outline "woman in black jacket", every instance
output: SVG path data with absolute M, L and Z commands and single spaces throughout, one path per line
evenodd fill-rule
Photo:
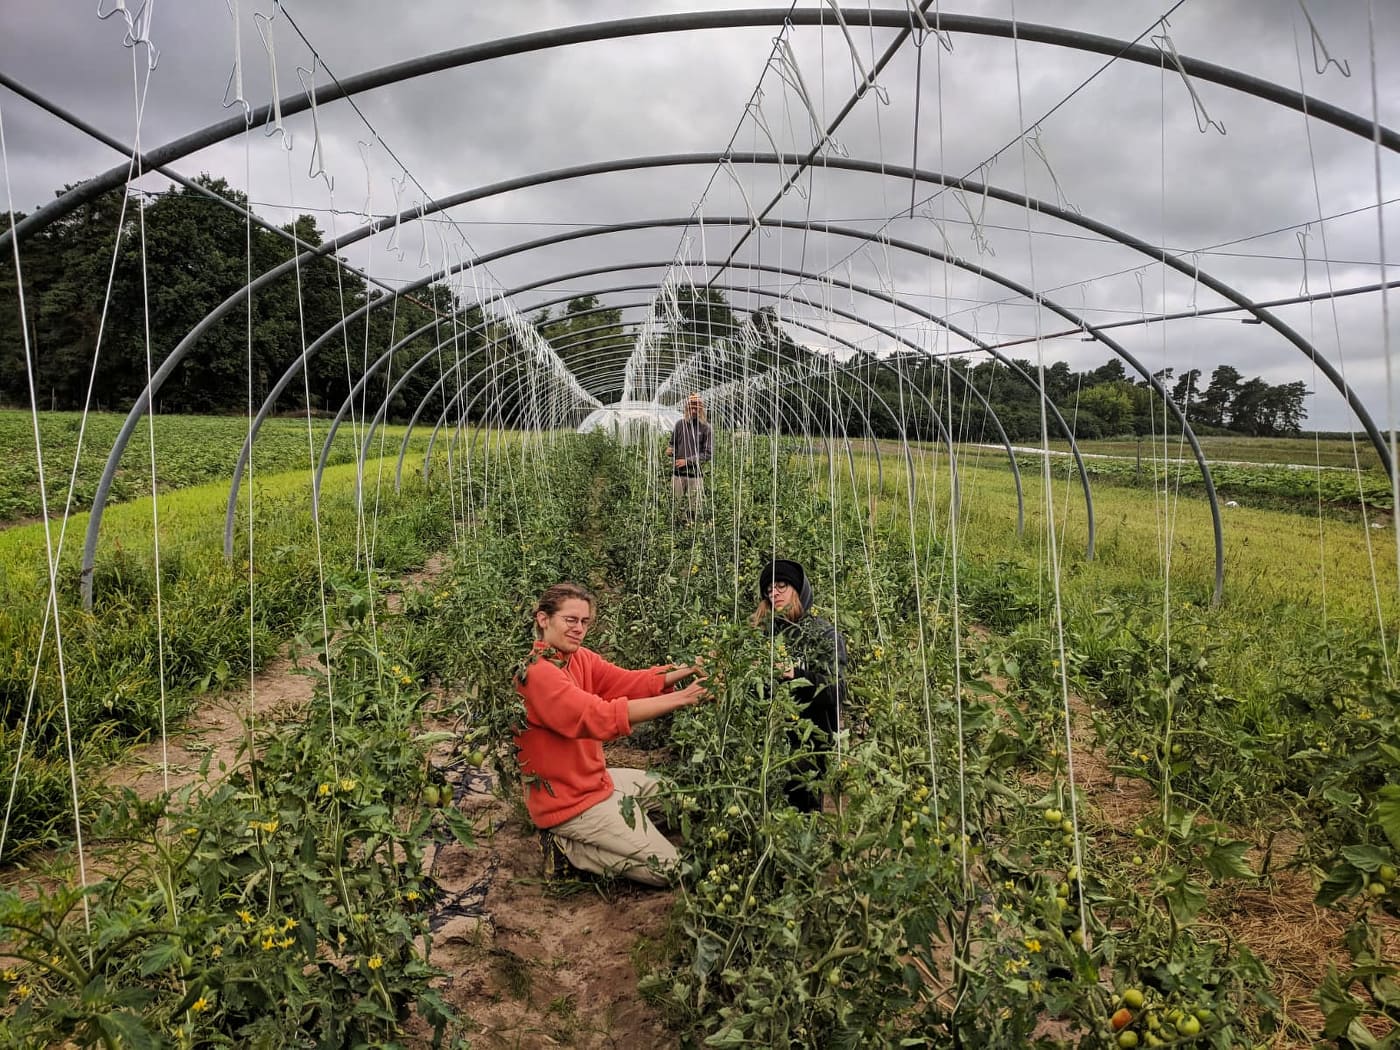
M 801 706 L 802 714 L 820 730 L 817 749 L 793 767 L 795 775 L 784 790 L 789 801 L 804 813 L 821 810 L 821 793 L 808 782 L 826 775 L 828 746 L 840 726 L 840 714 L 844 688 L 844 669 L 847 659 L 844 640 L 831 622 L 812 614 L 813 590 L 803 566 L 795 561 L 774 558 L 762 571 L 759 578 L 759 605 L 750 621 L 752 625 L 771 632 L 783 640 L 789 662 L 780 668 L 783 679 L 805 679 L 809 684 L 794 688 L 793 697 Z M 790 734 L 795 750 L 800 746 L 800 737 Z

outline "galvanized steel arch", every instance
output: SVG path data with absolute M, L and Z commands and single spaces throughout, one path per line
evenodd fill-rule
M 883 291 L 834 277 L 815 275 L 791 268 L 761 264 L 744 264 L 743 269 L 821 281 L 891 303 L 916 315 L 948 329 L 986 352 L 1015 372 L 1038 392 L 1068 440 L 1076 466 L 1085 500 L 1088 535 L 1086 545 L 1086 558 L 1094 557 L 1096 525 L 1091 489 L 1086 468 L 1073 430 L 1034 377 L 1024 371 L 1015 361 L 989 346 L 977 336 L 942 318 Z M 591 268 L 555 276 L 518 286 L 507 292 L 510 297 L 542 286 L 631 269 L 658 268 L 669 265 L 668 260 L 648 263 L 631 263 Z M 1018 479 L 1018 523 L 1023 519 L 1023 502 L 1019 482 L 1019 470 L 1010 449 L 1010 442 L 998 417 L 986 399 L 966 377 L 955 371 L 960 382 L 966 383 L 988 411 L 1012 460 L 1012 468 Z M 435 325 L 429 323 L 392 347 L 373 364 L 351 392 L 351 396 L 392 353 Z M 855 314 L 834 308 L 830 311 L 860 324 L 869 324 L 883 334 L 895 338 L 919 353 L 934 356 Z M 320 473 L 326 462 L 337 425 L 349 403 L 348 397 L 325 440 L 316 476 L 318 489 Z M 531 310 L 550 307 L 569 300 L 568 296 L 533 304 Z M 600 293 L 639 290 L 642 286 L 629 286 L 624 288 L 600 289 Z M 366 446 L 380 417 L 384 414 L 377 412 L 366 438 Z M 396 395 L 407 375 L 385 395 L 389 399 Z M 481 326 L 474 326 L 469 332 L 478 330 Z M 583 316 L 596 311 L 582 311 Z M 603 306 L 600 310 L 616 309 Z
M 145 172 L 175 162 L 195 152 L 243 133 L 249 125 L 265 123 L 276 109 L 284 118 L 330 102 L 425 75 L 504 57 L 584 43 L 674 32 L 790 24 L 836 28 L 823 8 L 801 9 L 793 7 L 657 15 L 557 28 L 444 51 L 395 63 L 319 86 L 312 92 L 295 93 L 243 116 L 215 123 L 141 154 L 133 175 L 132 165 L 119 165 L 70 189 L 0 235 L 0 250 L 15 236 L 21 241 L 79 206 Z M 1263 79 L 1187 56 L 1177 56 L 1182 71 L 1189 77 L 1217 84 L 1289 108 L 1374 142 L 1388 150 L 1400 152 L 1400 133 L 1345 109 Z M 1154 47 L 1053 26 L 986 17 L 939 13 L 939 29 L 945 32 L 992 36 L 1109 55 L 1118 60 L 1162 68 L 1164 55 Z M 908 7 L 888 10 L 851 9 L 840 12 L 848 25 L 903 29 L 912 25 Z
M 771 220 L 768 225 L 773 228 L 817 231 L 881 244 L 974 272 L 1056 313 L 1077 327 L 1087 329 L 1087 323 L 1072 311 L 1008 277 L 937 250 L 896 238 L 878 237 L 866 231 L 818 221 Z M 1201 471 L 1211 512 L 1216 555 L 1213 600 L 1217 602 L 1223 592 L 1223 526 L 1210 469 L 1193 431 L 1183 412 L 1170 398 L 1159 380 L 1121 344 L 1100 332 L 1095 337 L 1138 372 L 1169 407 L 1179 423 Z M 504 248 L 434 273 L 402 287 L 397 294 L 407 294 L 455 272 L 542 247 L 608 234 L 643 229 L 689 226 L 692 221 L 689 217 L 636 221 L 572 230 Z M 251 450 L 251 444 L 274 402 L 311 355 L 337 331 L 367 312 L 384 305 L 393 298 L 385 296 L 367 303 L 317 338 L 278 381 L 255 418 L 233 474 L 235 489 Z M 708 225 L 747 225 L 750 219 L 743 217 L 709 217 Z M 1122 243 L 1135 243 L 1151 253 L 1157 251 L 1128 235 L 1120 235 Z M 1164 260 L 1171 261 L 1165 253 L 1160 253 Z M 1077 216 L 1079 223 L 1090 222 Z M 1239 305 L 1249 308 L 1246 300 Z

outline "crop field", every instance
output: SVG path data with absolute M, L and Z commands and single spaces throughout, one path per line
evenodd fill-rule
M 1360 470 L 1364 472 L 1380 471 L 1380 464 L 1368 438 L 1363 434 L 1353 439 L 1333 437 L 1278 437 L 1274 438 L 1200 435 L 1197 439 L 1207 459 L 1213 463 L 1229 463 L 1274 464 Z M 1149 462 L 1154 454 L 1154 438 L 1145 438 L 1140 441 L 1129 439 L 1106 439 L 1080 440 L 1081 453 L 1134 459 L 1140 455 Z M 1176 434 L 1165 441 L 1169 458 L 1188 458 L 1190 453 L 1189 447 Z M 1068 451 L 1067 442 L 1053 438 L 1048 443 L 1053 450 Z M 1155 437 L 1156 456 L 1162 458 L 1164 442 L 1160 434 Z
M 350 465 L 333 468 L 316 517 L 303 471 L 259 470 L 232 562 L 221 553 L 224 484 L 162 494 L 159 600 L 148 499 L 108 511 L 91 614 L 78 607 L 73 520 L 58 571 L 64 665 L 47 639 L 43 525 L 29 524 L 0 534 L 6 710 L 0 770 L 20 794 L 5 823 L 0 1039 L 6 1045 L 521 1045 L 483 1026 L 489 998 L 440 969 L 432 932 L 443 892 L 425 857 L 434 850 L 478 851 L 500 826 L 475 823 L 442 786 L 441 748 L 486 766 L 506 800 L 522 789 L 512 739 L 522 712 L 509 675 L 528 649 L 527 611 L 544 588 L 567 578 L 593 587 L 601 602 L 589 645 L 625 667 L 704 659 L 714 700 L 641 727 L 629 742 L 662 778 L 662 814 L 682 857 L 663 930 L 635 950 L 636 994 L 666 1027 L 657 1046 L 1299 1047 L 1343 1035 L 1358 1047 L 1396 1039 L 1395 956 L 1400 937 L 1400 716 L 1392 671 L 1400 600 L 1390 524 L 1260 505 L 1227 508 L 1223 597 L 1213 604 L 1215 549 L 1205 503 L 1185 488 L 1096 484 L 1094 558 L 1081 491 L 1056 462 L 1048 501 L 1039 469 L 1025 468 L 1022 532 L 1011 473 L 988 451 L 960 459 L 957 517 L 946 455 L 919 448 L 906 457 L 750 437 L 721 443 L 698 522 L 676 525 L 658 447 L 591 437 L 486 434 L 395 494 L 371 459 L 359 501 Z M 248 688 L 248 674 L 289 641 L 315 692 L 300 718 L 248 727 L 253 754 L 153 798 L 102 787 L 130 741 L 159 737 L 164 716 L 198 718 L 205 693 Z M 759 569 L 771 551 L 803 561 L 851 652 L 842 733 L 820 740 L 775 672 L 770 638 L 749 626 Z M 793 810 L 783 788 L 813 748 L 830 751 L 820 814 Z M 591 879 L 582 888 L 628 906 L 627 890 Z M 447 556 L 440 576 L 406 577 L 438 550 Z M 76 827 L 92 864 L 77 872 Z M 539 1027 L 560 1010 L 537 1001 Z
M 61 514 L 73 479 L 72 510 L 85 510 L 90 506 L 111 448 L 125 417 L 109 413 L 90 413 L 85 424 L 80 412 L 41 413 L 40 430 L 50 514 Z M 248 431 L 248 420 L 240 417 L 158 416 L 154 418 L 156 483 L 160 490 L 178 489 L 229 478 Z M 28 411 L 0 410 L 0 448 L 5 455 L 0 467 L 0 525 L 38 517 L 42 513 L 33 424 Z M 275 418 L 265 421 L 254 447 L 252 469 L 255 474 L 304 470 L 319 459 L 330 421 Z M 149 421 L 143 418 L 137 426 L 116 473 L 108 501 L 121 502 L 151 493 L 151 457 Z M 352 462 L 363 421 L 346 419 L 338 430 L 327 463 Z M 382 455 L 396 456 L 405 428 L 392 426 L 376 431 L 375 443 L 385 442 Z M 415 432 L 410 450 L 423 453 L 432 428 L 422 428 Z M 73 463 L 81 433 L 83 454 Z

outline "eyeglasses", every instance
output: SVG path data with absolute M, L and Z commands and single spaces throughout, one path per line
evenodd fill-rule
M 583 627 L 586 631 L 590 626 L 592 622 L 592 617 L 560 616 L 556 614 L 556 618 L 560 619 L 568 628 Z

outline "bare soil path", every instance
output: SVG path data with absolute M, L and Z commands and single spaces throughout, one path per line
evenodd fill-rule
M 450 975 L 439 982 L 441 993 L 473 1025 L 472 1046 L 489 1048 L 665 1048 L 677 1045 L 656 1011 L 639 997 L 637 957 L 663 935 L 674 898 L 670 892 L 584 878 L 546 883 L 541 877 L 542 856 L 538 838 L 518 802 L 500 797 L 494 775 L 455 763 L 445 753 L 440 763 L 454 787 L 454 804 L 476 820 L 480 837 L 472 848 L 446 844 L 428 858 L 428 867 L 439 888 L 431 961 Z M 642 765 L 640 752 L 610 755 L 610 764 Z

